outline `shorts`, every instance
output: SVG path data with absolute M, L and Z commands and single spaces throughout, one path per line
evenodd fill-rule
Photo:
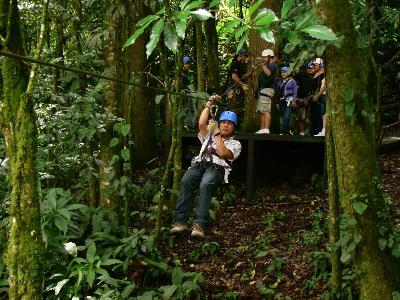
M 263 88 L 265 89 L 261 89 L 259 93 L 259 99 L 258 97 L 256 112 L 260 112 L 263 113 L 267 112 L 271 112 L 272 100 L 273 95 L 274 97 L 274 90 L 271 88 Z

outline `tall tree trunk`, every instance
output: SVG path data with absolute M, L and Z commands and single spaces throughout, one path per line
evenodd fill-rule
M 28 83 L 29 77 L 25 63 L 7 58 L 3 58 L 1 66 L 1 73 L 3 84 L 3 104 L 1 108 L 1 125 L 6 145 L 7 154 L 10 159 L 10 168 L 9 181 L 12 188 L 11 193 L 10 216 L 10 228 L 7 255 L 6 259 L 9 273 L 9 299 L 42 299 L 44 262 L 43 255 L 43 244 L 40 221 L 40 210 L 38 188 L 38 176 L 36 167 L 37 137 L 36 117 L 34 109 L 34 101 L 30 94 L 30 89 L 32 82 Z M 0 32 L 6 32 L 6 39 L 3 45 L 6 50 L 17 54 L 24 55 L 23 49 L 17 0 L 1 1 L 1 13 L 8 16 L 7 28 L 2 28 Z M 46 2 L 43 14 L 41 32 L 37 54 L 41 52 L 41 43 L 43 39 L 44 29 L 47 12 L 48 2 Z M 34 77 L 34 72 L 31 72 L 31 81 Z
M 246 95 L 246 108 L 242 127 L 243 131 L 252 132 L 260 128 L 260 117 L 259 113 L 256 113 L 257 94 L 258 82 L 258 75 L 262 71 L 256 68 L 253 69 L 249 78 L 248 79 L 249 91 Z M 277 52 L 275 45 L 267 42 L 261 38 L 255 30 L 251 30 L 249 37 L 249 45 L 250 47 L 249 52 L 251 58 L 260 57 L 263 50 L 269 48 Z M 281 0 L 271 0 L 269 1 L 265 1 L 259 8 L 268 8 L 274 11 L 278 16 L 282 2 Z M 271 115 L 271 129 L 276 132 L 279 130 L 279 123 L 280 115 L 273 105 Z
M 348 0 L 321 0 L 318 6 L 319 13 L 324 18 L 326 25 L 339 35 L 344 37 L 340 49 L 332 47 L 327 49 L 326 59 L 333 62 L 327 70 L 328 115 L 332 129 L 335 152 L 335 165 L 338 182 L 340 201 L 346 217 L 356 222 L 353 226 L 349 226 L 349 235 L 362 237 L 356 245 L 355 251 L 350 253 L 354 259 L 355 267 L 363 273 L 359 278 L 361 299 L 392 299 L 392 292 L 400 289 L 400 265 L 398 260 L 392 256 L 388 248 L 381 250 L 378 243 L 378 239 L 385 239 L 392 229 L 392 225 L 382 190 L 378 188 L 379 177 L 377 160 L 374 145 L 374 124 L 367 118 L 363 117 L 363 112 L 373 113 L 370 103 L 363 95 L 368 83 L 366 79 L 367 75 L 362 67 L 356 40 L 350 5 Z M 349 92 L 354 90 L 355 96 L 349 100 Z M 353 113 L 349 106 L 352 101 L 355 106 Z M 382 228 L 386 228 L 385 233 L 379 232 Z M 349 80 L 349 76 L 353 76 L 353 80 Z M 345 247 L 342 246 L 342 251 L 346 251 Z
M 216 27 L 215 11 L 213 13 L 214 18 L 210 18 L 204 22 L 205 40 L 206 44 L 207 58 L 207 90 L 210 94 L 219 92 L 219 67 L 218 44 L 218 37 Z M 211 1 L 212 0 L 207 0 L 207 7 Z
M 121 78 L 121 52 L 122 44 L 120 35 L 122 30 L 122 17 L 118 8 L 123 7 L 122 0 L 113 1 L 107 0 L 106 3 L 105 24 L 109 33 L 105 43 L 104 55 L 106 64 L 104 73 L 108 76 L 117 78 Z M 110 193 L 111 182 L 119 170 L 115 167 L 111 166 L 111 161 L 117 147 L 111 148 L 109 144 L 114 135 L 113 127 L 115 122 L 107 118 L 105 125 L 105 129 L 100 138 L 100 158 L 103 164 L 100 168 L 99 176 L 100 184 L 100 206 L 117 206 L 117 195 Z M 119 83 L 111 81 L 106 81 L 103 93 L 103 108 L 106 113 L 118 116 L 121 102 L 121 91 L 123 91 L 123 86 Z
M 132 124 L 131 136 L 133 141 L 133 147 L 131 163 L 133 168 L 141 168 L 150 160 L 155 157 L 155 108 L 154 93 L 147 89 L 138 87 L 134 87 L 129 95 L 125 99 L 129 102 L 121 106 L 124 110 L 123 117 Z M 131 76 L 135 77 L 135 82 L 145 85 L 150 81 L 145 69 L 149 68 L 149 62 L 146 56 L 146 44 L 148 40 L 148 35 L 141 35 L 136 41 L 126 52 L 125 59 L 130 68 L 126 74 L 130 76 L 129 80 L 132 80 Z M 129 20 L 127 28 L 130 31 L 139 20 L 148 15 L 148 9 L 143 1 L 135 1 L 130 6 Z
M 204 60 L 204 43 L 203 26 L 203 22 L 199 20 L 195 22 L 195 27 L 196 55 L 197 77 L 197 90 L 200 91 L 205 91 L 205 87 Z M 188 99 L 188 101 L 193 101 L 198 99 Z
M 59 1 L 58 5 L 62 7 L 62 10 L 56 12 L 57 14 L 55 18 L 56 36 L 56 45 L 55 52 L 57 59 L 60 59 L 62 65 L 63 64 L 64 58 L 63 50 L 64 46 L 64 10 L 66 9 L 65 5 L 65 1 Z M 55 67 L 54 72 L 54 80 L 53 78 L 54 90 L 57 95 L 59 92 L 61 70 Z

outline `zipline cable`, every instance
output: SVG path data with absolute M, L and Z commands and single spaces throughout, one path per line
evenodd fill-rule
M 180 93 L 166 90 L 158 88 L 124 80 L 107 76 L 86 71 L 72 68 L 52 63 L 20 55 L 10 52 L 0 51 L 0 56 L 3 56 L 19 60 L 46 66 L 53 68 L 60 69 L 93 77 L 95 77 L 124 84 L 129 85 L 135 86 L 152 90 L 168 94 L 176 95 L 194 98 L 203 100 L 207 100 L 206 99 L 199 97 L 193 95 Z
M 124 80 L 103 75 L 90 72 L 78 69 L 68 67 L 56 64 L 25 56 L 20 55 L 10 52 L 0 51 L 0 56 L 3 56 L 18 60 L 25 61 L 36 64 L 47 66 L 52 68 L 64 70 L 89 76 L 99 78 L 124 84 L 129 85 L 135 86 L 151 90 L 160 92 L 164 94 L 168 94 L 181 96 L 193 98 L 195 99 L 206 100 L 206 99 L 185 93 L 186 94 L 166 90 L 134 82 Z M 226 91 L 221 95 L 227 94 L 228 90 L 233 88 L 239 83 L 235 82 L 232 86 L 228 87 Z M 249 76 L 254 70 L 254 66 L 252 66 L 251 71 L 245 74 L 241 79 Z

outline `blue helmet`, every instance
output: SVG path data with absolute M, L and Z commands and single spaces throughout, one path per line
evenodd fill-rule
M 186 56 L 184 56 L 182 60 L 184 64 L 185 63 L 189 63 L 191 61 L 190 57 Z
M 283 72 L 287 73 L 289 69 L 290 68 L 286 66 L 282 66 L 284 67 L 281 67 L 280 71 Z
M 235 112 L 229 111 L 225 111 L 221 113 L 220 117 L 219 122 L 225 121 L 229 121 L 233 123 L 236 127 L 238 124 L 238 118 Z

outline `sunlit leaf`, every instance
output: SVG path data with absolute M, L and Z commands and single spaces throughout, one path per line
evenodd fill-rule
M 308 33 L 311 36 L 317 39 L 322 40 L 333 41 L 337 39 L 337 38 L 334 32 L 329 28 L 325 26 L 321 25 L 315 25 L 304 28 L 300 31 Z
M 296 26 L 295 27 L 296 30 L 299 30 L 305 27 L 312 26 L 310 25 L 315 25 L 314 18 L 314 12 L 309 12 L 304 15 L 300 16 L 295 22 Z M 312 23 L 314 24 L 311 24 Z
M 62 288 L 69 280 L 70 279 L 66 279 L 59 281 L 54 289 L 55 295 L 58 295 Z
M 191 11 L 191 14 L 195 16 L 198 19 L 202 20 L 206 20 L 213 17 L 211 13 L 208 11 L 204 9 L 197 9 L 199 10 Z
M 144 31 L 152 22 L 160 18 L 156 15 L 151 15 L 142 19 L 138 22 L 137 26 L 140 26 L 128 39 L 123 46 L 123 48 L 125 48 L 135 43 L 136 40 Z
M 182 39 L 186 38 L 185 37 L 185 35 L 187 23 L 186 19 L 182 20 L 178 20 L 176 23 L 176 32 L 178 36 Z
M 275 39 L 273 33 L 270 29 L 264 28 L 259 28 L 261 29 L 257 29 L 257 31 L 260 37 L 261 38 L 266 41 L 270 43 L 276 44 L 275 43 Z
M 147 57 L 149 57 L 158 43 L 160 38 L 160 36 L 164 28 L 164 20 L 163 18 L 159 20 L 158 20 L 154 26 L 153 25 L 152 32 L 150 38 L 150 40 L 146 46 L 146 51 Z
M 273 11 L 269 9 L 264 9 L 259 13 L 257 15 L 256 20 L 255 22 L 257 26 L 266 26 L 278 20 L 278 19 Z
M 241 39 L 239 38 L 242 37 L 243 33 L 248 29 L 248 26 L 247 25 L 243 25 L 237 29 L 235 33 L 235 39 L 237 40 Z

